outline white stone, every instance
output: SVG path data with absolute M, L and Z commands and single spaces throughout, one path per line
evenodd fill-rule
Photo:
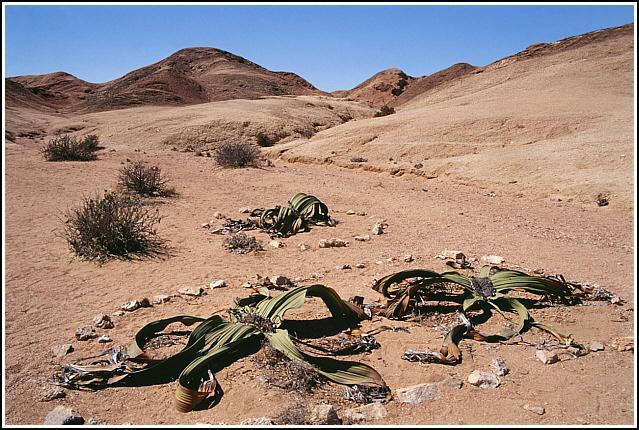
M 309 421 L 313 423 L 333 425 L 342 423 L 338 417 L 337 412 L 334 406 L 329 404 L 319 404 L 312 409 L 309 414 Z
M 298 245 L 301 251 L 305 251 L 311 248 L 310 247 L 310 246 L 304 243 L 302 243 Z
M 204 291 L 205 290 L 201 287 L 194 287 L 190 288 L 183 288 L 177 291 L 181 294 L 189 296 L 201 296 Z
M 98 343 L 107 343 L 112 342 L 112 338 L 106 335 L 103 335 L 98 338 Z
M 84 424 L 84 419 L 78 414 L 70 408 L 63 406 L 58 406 L 48 413 L 43 423 L 45 425 L 51 425 L 55 426 L 66 425 L 79 425 Z
M 404 262 L 409 263 L 414 261 L 414 256 L 410 254 L 409 254 L 405 256 L 404 257 Z
M 504 376 L 509 373 L 509 369 L 506 364 L 504 360 L 500 358 L 496 358 L 491 362 L 490 366 L 494 371 L 497 376 Z
M 525 404 L 524 406 L 523 404 L 523 409 L 534 413 L 538 415 L 542 415 L 545 414 L 545 408 L 541 406 L 540 406 Z
M 215 219 L 222 219 L 227 218 L 222 213 L 218 212 L 214 212 L 213 217 Z
M 165 303 L 169 301 L 171 297 L 168 295 L 155 295 L 153 299 L 153 303 L 157 304 L 161 304 Z
M 602 343 L 598 342 L 592 342 L 590 346 L 590 350 L 594 352 L 601 351 L 605 349 L 605 347 Z
M 356 266 L 356 268 L 366 268 L 366 265 L 363 263 L 357 263 Z
M 437 399 L 441 397 L 439 389 L 435 384 L 419 384 L 417 385 L 398 389 L 396 393 L 400 402 L 412 404 L 418 404 L 423 402 Z
M 327 240 L 323 239 L 319 241 L 319 246 L 320 248 L 341 247 L 346 247 L 348 244 L 348 242 L 341 239 L 333 238 Z
M 55 357 L 62 357 L 66 355 L 74 350 L 72 345 L 70 344 L 64 344 L 53 348 L 52 350 Z
M 488 389 L 497 388 L 500 384 L 500 379 L 495 375 L 491 373 L 474 370 L 468 377 L 468 382 L 472 385 L 477 386 L 481 388 Z
M 227 286 L 226 281 L 221 279 L 219 280 L 212 281 L 209 285 L 209 288 L 214 289 L 219 288 L 223 288 Z
M 250 208 L 246 207 L 242 207 L 244 208 L 240 208 L 239 211 L 241 213 L 248 213 L 250 212 Z
M 274 248 L 281 248 L 285 246 L 286 245 L 282 242 L 278 240 L 271 240 L 269 243 L 270 246 Z
M 544 364 L 552 364 L 558 362 L 559 360 L 558 354 L 554 351 L 538 350 L 536 353 L 536 358 Z
M 388 415 L 386 408 L 382 404 L 376 403 L 372 403 L 356 408 L 346 409 L 342 414 L 342 420 L 348 423 L 354 423 L 364 421 L 376 420 L 384 418 Z
M 371 239 L 370 235 L 357 235 L 359 236 L 354 236 L 354 238 L 356 241 L 360 241 L 364 242 L 372 240 Z
M 132 301 L 126 303 L 121 306 L 121 309 L 127 311 L 133 311 L 139 308 L 140 306 L 140 302 L 136 300 L 132 300 Z
M 111 319 L 108 315 L 102 313 L 93 318 L 93 322 L 94 326 L 100 328 L 106 329 L 110 329 L 114 327 L 114 325 Z
M 486 262 L 486 263 L 494 265 L 498 265 L 502 264 L 505 260 L 505 258 L 500 256 L 493 255 L 490 255 L 486 256 L 482 256 L 482 261 Z

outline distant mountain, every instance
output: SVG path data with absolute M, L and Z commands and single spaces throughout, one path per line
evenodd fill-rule
M 376 74 L 351 90 L 333 92 L 333 96 L 342 97 L 354 100 L 366 102 L 376 107 L 380 107 L 391 103 L 405 91 L 406 87 L 410 85 L 416 78 L 409 76 L 399 69 L 391 68 L 382 71 Z

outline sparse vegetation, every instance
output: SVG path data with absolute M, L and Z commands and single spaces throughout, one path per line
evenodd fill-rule
M 75 137 L 67 135 L 61 135 L 50 140 L 41 151 L 47 161 L 86 161 L 95 160 L 98 156 L 94 153 L 100 149 L 97 135 L 89 135 L 80 140 Z
M 396 113 L 393 107 L 389 107 L 388 105 L 385 105 L 381 107 L 379 111 L 378 111 L 373 115 L 376 117 L 381 117 Z
M 136 255 L 141 256 L 161 253 L 164 242 L 156 235 L 155 226 L 161 219 L 156 210 L 152 210 L 137 200 L 121 196 L 113 192 L 105 192 L 104 196 L 93 198 L 85 198 L 81 205 L 68 211 L 66 217 L 64 235 L 68 243 L 77 256 L 90 260 L 105 261 L 112 257 L 121 258 L 130 258 Z
M 335 220 L 328 215 L 328 206 L 314 196 L 303 193 L 297 193 L 289 202 L 289 206 L 278 206 L 266 210 L 262 209 L 255 210 L 254 213 L 261 215 L 259 225 L 263 229 L 274 235 L 286 237 L 295 234 L 300 231 L 307 231 L 309 225 L 316 225 L 333 226 L 336 224 Z
M 308 425 L 313 423 L 308 421 L 309 410 L 306 404 L 302 398 L 296 398 L 291 402 L 274 417 L 278 425 Z
M 133 163 L 126 165 L 119 170 L 119 185 L 125 192 L 132 193 L 142 196 L 159 196 L 164 197 L 173 196 L 177 193 L 174 188 L 168 187 L 169 179 L 162 175 L 161 169 L 157 166 L 147 166 L 144 162 L 138 161 Z
M 261 147 L 271 147 L 275 143 L 269 136 L 262 132 L 258 132 L 256 136 L 256 143 Z
M 255 251 L 260 251 L 264 249 L 261 244 L 255 237 L 247 235 L 243 232 L 239 232 L 230 236 L 224 241 L 223 246 L 228 249 L 231 253 L 243 254 Z
M 218 148 L 215 154 L 215 161 L 221 166 L 227 168 L 240 168 L 249 166 L 255 164 L 260 154 L 258 149 L 247 143 L 227 143 Z

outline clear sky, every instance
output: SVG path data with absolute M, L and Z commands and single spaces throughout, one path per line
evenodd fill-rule
M 99 83 L 117 78 L 133 70 L 157 62 L 183 47 L 214 47 L 232 52 L 271 70 L 295 72 L 322 90 L 350 89 L 380 70 L 397 66 L 411 76 L 428 75 L 460 61 L 482 66 L 522 50 L 534 43 L 552 41 L 578 34 L 633 22 L 635 11 L 633 5 L 599 6 L 592 5 L 538 6 L 532 5 L 494 6 L 431 5 L 387 6 L 224 6 L 208 5 L 186 6 L 149 5 L 141 6 L 47 6 L 5 5 L 5 76 L 36 74 L 65 71 L 87 81 Z

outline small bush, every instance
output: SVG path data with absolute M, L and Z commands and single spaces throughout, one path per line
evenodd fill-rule
M 217 149 L 215 156 L 216 161 L 220 166 L 230 168 L 240 168 L 255 164 L 260 154 L 259 150 L 251 145 L 246 143 L 228 143 Z
M 385 105 L 381 107 L 380 110 L 375 113 L 374 116 L 377 117 L 388 116 L 386 115 L 394 114 L 395 112 L 394 108 L 387 105 Z
M 301 398 L 296 398 L 290 403 L 274 417 L 277 424 L 282 425 L 306 425 L 313 424 L 307 420 L 309 413 L 309 411 L 305 401 Z
M 274 142 L 273 140 L 268 137 L 265 133 L 259 132 L 256 136 L 256 143 L 261 147 L 269 147 L 273 146 Z
M 47 161 L 87 161 L 94 160 L 98 157 L 95 153 L 99 148 L 97 135 L 90 135 L 81 140 L 67 135 L 63 135 L 54 138 L 49 141 L 41 151 Z
M 143 196 L 172 196 L 176 194 L 175 189 L 167 187 L 169 180 L 161 174 L 161 169 L 157 166 L 151 166 L 147 167 L 143 162 L 139 161 L 122 167 L 119 171 L 119 185 L 123 190 Z
M 81 205 L 67 212 L 66 216 L 64 236 L 75 254 L 89 260 L 105 261 L 112 257 L 125 257 L 129 258 L 133 255 L 147 255 L 159 253 L 163 248 L 164 241 L 158 238 L 154 227 L 161 219 L 158 213 L 144 206 L 140 201 L 124 197 L 112 192 L 105 192 L 104 196 L 93 198 L 85 198 Z
M 246 235 L 243 231 L 230 236 L 224 241 L 223 246 L 233 253 L 241 254 L 250 253 L 248 252 L 263 250 L 263 248 L 259 241 L 255 237 Z

